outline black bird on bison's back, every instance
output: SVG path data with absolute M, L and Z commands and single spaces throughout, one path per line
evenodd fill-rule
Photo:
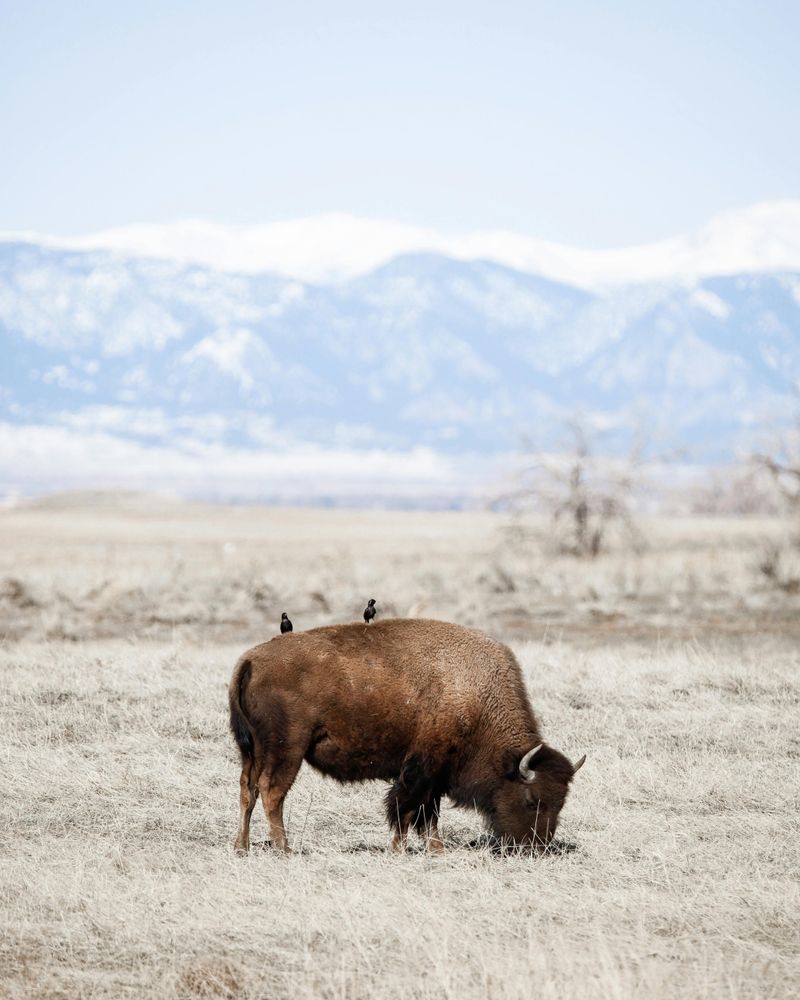
M 293 631 L 293 626 L 291 621 L 288 617 L 288 614 L 284 611 L 281 616 L 280 629 L 282 634 L 288 633 Z
M 376 610 L 375 606 L 376 602 L 374 598 L 368 600 L 367 606 L 364 611 L 363 616 L 365 623 L 370 624 L 372 620 L 376 615 Z

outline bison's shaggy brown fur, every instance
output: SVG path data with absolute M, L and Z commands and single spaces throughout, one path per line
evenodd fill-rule
M 543 744 L 535 754 L 526 777 L 519 768 L 525 754 L 543 742 L 514 656 L 507 647 L 472 629 L 433 620 L 393 619 L 368 626 L 358 623 L 285 634 L 246 652 L 237 663 L 230 686 L 230 725 L 242 756 L 240 825 L 235 847 L 248 850 L 250 816 L 260 793 L 275 846 L 288 849 L 282 814 L 283 801 L 304 760 L 338 781 L 381 779 L 392 782 L 385 801 L 395 849 L 404 846 L 409 828 L 413 826 L 435 851 L 443 849 L 437 826 L 440 798 L 446 794 L 458 805 L 475 806 L 486 818 L 497 838 L 511 843 L 542 846 L 552 838 L 575 768 L 563 754 Z

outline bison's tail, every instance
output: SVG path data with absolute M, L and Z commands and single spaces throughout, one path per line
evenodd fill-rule
M 242 697 L 250 678 L 252 665 L 250 659 L 245 659 L 237 663 L 229 690 L 230 720 L 230 728 L 241 754 L 243 763 L 254 758 L 254 731 L 242 707 Z

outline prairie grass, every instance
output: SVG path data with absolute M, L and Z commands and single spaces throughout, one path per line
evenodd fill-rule
M 295 854 L 287 859 L 259 849 L 242 861 L 231 850 L 237 815 L 237 762 L 226 730 L 225 685 L 238 648 L 149 645 L 110 641 L 83 645 L 21 644 L 2 649 L 2 826 L 4 830 L 0 952 L 7 996 L 457 997 L 608 996 L 785 997 L 796 995 L 800 909 L 797 768 L 800 759 L 798 653 L 784 644 L 602 648 L 581 652 L 565 644 L 526 643 L 516 648 L 548 737 L 572 756 L 590 753 L 563 814 L 560 839 L 575 848 L 538 859 L 499 856 L 466 845 L 481 832 L 476 815 L 446 808 L 442 821 L 449 852 L 443 857 L 387 854 L 379 783 L 343 788 L 304 769 L 288 802 L 288 825 Z
M 589 753 L 562 815 L 561 849 L 539 858 L 497 855 L 470 844 L 482 831 L 475 814 L 446 807 L 441 821 L 448 853 L 433 858 L 415 849 L 401 857 L 388 854 L 380 783 L 342 787 L 304 768 L 286 804 L 292 857 L 256 848 L 243 860 L 231 850 L 238 813 L 238 761 L 226 727 L 226 688 L 235 659 L 250 643 L 275 631 L 275 621 L 259 628 L 251 606 L 239 624 L 211 586 L 215 560 L 225 587 L 236 578 L 223 552 L 224 543 L 244 544 L 235 515 L 207 512 L 180 519 L 141 516 L 141 532 L 126 532 L 112 517 L 52 516 L 6 532 L 0 575 L 17 579 L 36 607 L 19 609 L 21 637 L 0 643 L 0 996 L 67 997 L 413 998 L 626 998 L 630 997 L 789 998 L 800 980 L 800 792 L 800 655 L 786 602 L 775 627 L 729 628 L 740 613 L 756 534 L 719 526 L 679 545 L 674 525 L 664 531 L 676 550 L 639 568 L 654 585 L 695 559 L 699 584 L 692 634 L 660 632 L 652 612 L 628 608 L 630 620 L 648 624 L 641 636 L 609 631 L 578 608 L 558 631 L 547 623 L 512 641 L 547 738 L 573 758 Z M 321 516 L 273 514 L 263 540 L 240 556 L 260 560 L 253 574 L 270 579 L 282 604 L 281 579 L 299 595 L 321 587 L 332 617 L 349 599 L 358 611 L 362 592 L 389 603 L 399 589 L 407 602 L 419 580 L 437 579 L 462 618 L 494 594 L 492 627 L 503 599 L 532 601 L 513 550 L 499 566 L 515 580 L 513 591 L 481 584 L 476 552 L 503 548 L 488 529 L 464 531 L 445 518 L 427 541 L 424 515 L 368 515 L 371 530 L 360 559 L 355 528 Z M 150 631 L 144 604 L 131 603 L 127 619 L 104 614 L 100 638 L 88 594 L 105 577 L 111 587 L 141 586 L 143 594 L 194 595 L 199 622 Z M 726 605 L 717 597 L 720 628 L 710 627 L 704 603 L 720 565 L 733 574 Z M 579 569 L 566 564 L 544 574 L 543 595 L 563 572 L 565 609 L 581 584 Z M 312 556 L 339 548 L 341 576 Z M 254 840 L 265 837 L 260 807 L 254 818 Z M 606 600 L 614 587 L 592 567 Z M 626 557 L 619 553 L 604 564 L 610 575 Z M 52 603 L 57 592 L 70 596 L 75 607 Z M 172 532 L 173 550 L 158 546 Z
M 800 591 L 780 587 L 764 573 L 765 555 L 780 547 L 787 530 L 778 520 L 650 518 L 639 522 L 647 547 L 640 553 L 621 546 L 590 561 L 551 552 L 547 520 L 513 520 L 487 512 L 401 512 L 214 507 L 168 502 L 85 505 L 55 499 L 0 512 L 0 638 L 70 640 L 128 637 L 165 641 L 182 639 L 250 644 L 274 632 L 283 609 L 299 629 L 360 617 L 368 596 L 376 596 L 380 616 L 424 615 L 484 628 L 503 639 L 580 634 L 703 636 L 707 631 L 749 633 L 763 629 L 789 631 L 800 640 Z M 797 575 L 799 554 L 782 547 L 781 574 Z

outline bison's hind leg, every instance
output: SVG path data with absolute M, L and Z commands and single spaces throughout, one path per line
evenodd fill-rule
M 404 761 L 400 774 L 387 793 L 385 802 L 388 822 L 393 830 L 391 849 L 395 851 L 403 851 L 407 844 L 408 831 L 411 825 L 419 832 L 423 832 L 434 851 L 442 848 L 437 825 L 441 778 L 441 767 L 433 760 L 418 754 L 412 754 Z
M 249 833 L 251 816 L 258 797 L 257 777 L 255 771 L 255 764 L 251 757 L 244 760 L 240 780 L 240 821 L 234 848 L 237 853 L 244 854 L 249 851 Z
M 286 749 L 282 755 L 270 755 L 258 778 L 258 785 L 269 829 L 269 835 L 272 846 L 289 853 L 289 847 L 283 817 L 283 807 L 285 798 L 299 772 L 306 750 L 306 744 L 292 749 Z

